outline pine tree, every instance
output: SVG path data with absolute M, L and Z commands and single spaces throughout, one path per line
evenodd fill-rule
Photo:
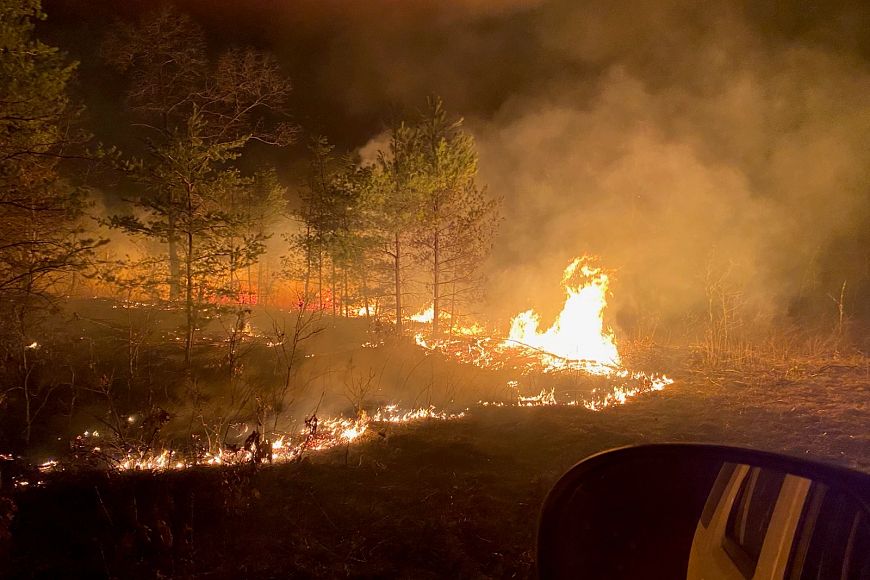
M 441 332 L 441 319 L 447 312 L 452 327 L 458 317 L 457 308 L 466 294 L 479 287 L 479 267 L 489 250 L 498 220 L 499 200 L 488 196 L 476 184 L 478 161 L 473 138 L 462 130 L 462 119 L 450 120 L 439 98 L 429 98 L 426 109 L 415 128 L 414 142 L 422 163 L 421 169 L 423 189 L 421 209 L 422 213 L 414 238 L 414 246 L 417 257 L 426 267 L 429 274 L 433 309 L 432 334 L 437 337 Z M 449 310 L 445 310 L 445 297 L 450 301 Z
M 30 335 L 39 327 L 39 316 L 58 294 L 68 289 L 61 285 L 89 265 L 94 249 L 103 242 L 87 235 L 83 220 L 88 201 L 86 189 L 63 177 L 62 164 L 79 153 L 88 136 L 76 126 L 78 110 L 68 97 L 67 88 L 77 66 L 60 52 L 34 38 L 34 22 L 45 17 L 37 0 L 0 0 L 0 310 L 7 321 L 0 336 L 6 364 L 2 370 L 4 389 L 0 394 L 0 407 L 7 395 L 12 397 L 23 406 L 24 440 L 29 441 L 35 417 L 48 400 L 52 388 L 39 384 L 35 372 L 35 337 Z
M 396 333 L 403 334 L 403 272 L 406 265 L 405 261 L 409 256 L 408 246 L 422 216 L 422 197 L 425 181 L 422 158 L 415 128 L 402 122 L 392 129 L 388 150 L 379 152 L 373 179 L 371 202 L 373 209 L 373 224 L 376 229 L 382 250 L 388 257 L 392 265 Z
M 82 219 L 88 201 L 85 189 L 65 180 L 61 173 L 61 163 L 87 141 L 87 135 L 76 128 L 78 110 L 67 97 L 67 85 L 75 70 L 76 63 L 68 61 L 62 53 L 33 38 L 34 20 L 45 17 L 37 0 L 18 1 L 3 0 L 0 4 L 0 294 L 6 306 L 17 304 L 19 312 L 35 297 L 47 297 L 63 276 L 84 266 L 93 249 L 99 242 L 85 235 Z
M 168 251 L 170 299 L 182 299 L 185 312 L 185 360 L 189 366 L 193 339 L 200 308 L 208 295 L 231 293 L 234 275 L 264 252 L 264 233 L 254 233 L 250 224 L 245 224 L 246 213 L 237 211 L 238 201 L 253 184 L 250 178 L 242 177 L 236 164 L 250 142 L 279 146 L 290 144 L 296 132 L 293 124 L 272 121 L 286 115 L 286 101 L 292 87 L 271 56 L 252 50 L 232 49 L 213 61 L 207 57 L 203 32 L 186 17 L 167 7 L 147 16 L 136 26 L 123 26 L 108 38 L 104 52 L 107 60 L 127 75 L 129 82 L 129 103 L 146 144 L 143 159 L 127 164 L 126 172 L 141 188 L 134 201 L 135 213 L 113 217 L 111 224 L 118 228 L 165 243 Z
M 335 317 L 342 308 L 346 317 L 350 300 L 350 281 L 356 278 L 365 295 L 366 254 L 372 243 L 364 204 L 370 184 L 370 169 L 361 167 L 357 161 L 347 156 L 334 156 L 334 147 L 322 136 L 313 139 L 309 148 L 312 158 L 308 182 L 301 195 L 301 206 L 295 215 L 302 225 L 302 231 L 292 238 L 292 242 L 305 256 L 304 274 L 306 303 L 311 302 L 309 297 L 313 268 L 317 268 L 319 308 L 324 310 L 324 265 L 328 265 L 331 290 L 330 306 Z

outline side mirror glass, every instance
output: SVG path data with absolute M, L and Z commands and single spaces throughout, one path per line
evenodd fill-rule
M 763 452 L 704 445 L 653 445 L 626 448 L 600 454 L 578 464 L 560 479 L 549 494 L 542 513 L 538 541 L 538 569 L 540 578 L 785 579 L 870 579 L 870 476 L 835 467 Z

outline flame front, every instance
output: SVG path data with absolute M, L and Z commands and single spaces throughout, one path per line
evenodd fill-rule
M 486 329 L 476 322 L 468 326 L 454 325 L 450 337 L 425 339 L 421 332 L 415 336 L 417 344 L 429 352 L 439 352 L 460 362 L 492 370 L 514 369 L 520 375 L 539 372 L 584 372 L 605 377 L 611 383 L 609 387 L 596 387 L 586 396 L 559 402 L 554 388 L 542 390 L 537 395 L 522 395 L 518 380 L 508 380 L 508 387 L 517 392 L 514 403 L 479 401 L 480 406 L 517 406 L 522 407 L 560 405 L 579 406 L 595 411 L 622 404 L 643 393 L 662 390 L 674 381 L 664 375 L 633 371 L 623 367 L 612 331 L 604 323 L 609 281 L 607 274 L 587 257 L 573 259 L 564 272 L 562 282 L 567 297 L 561 311 L 547 330 L 540 330 L 540 315 L 533 310 L 522 312 L 512 319 L 508 339 L 485 336 Z M 454 413 L 438 410 L 434 406 L 404 410 L 390 403 L 370 415 L 361 411 L 356 418 L 338 417 L 306 420 L 305 427 L 294 433 L 274 434 L 275 441 L 262 440 L 269 450 L 265 455 L 248 448 L 213 448 L 185 454 L 160 449 L 136 451 L 101 449 L 99 431 L 88 431 L 76 438 L 77 446 L 87 454 L 95 454 L 119 470 L 154 470 L 183 469 L 198 465 L 220 466 L 262 461 L 265 456 L 269 462 L 296 461 L 309 451 L 321 451 L 358 441 L 368 432 L 370 424 L 405 423 L 421 420 L 450 420 L 465 417 L 465 411 Z M 408 318 L 415 322 L 426 324 L 432 321 L 435 310 L 430 306 Z M 41 465 L 39 471 L 45 473 L 61 468 L 57 461 L 49 460 Z M 15 486 L 31 485 L 31 481 L 22 478 Z M 364 343 L 362 348 L 377 348 L 379 343 Z M 361 308 L 358 312 L 362 316 L 366 308 Z M 270 341 L 265 345 L 276 346 Z
M 433 322 L 434 318 L 434 306 L 430 305 L 417 313 L 409 317 L 409 319 L 415 322 L 423 323 L 427 324 Z
M 549 367 L 558 368 L 580 364 L 587 370 L 596 374 L 609 374 L 609 370 L 620 366 L 620 359 L 612 332 L 604 326 L 603 313 L 607 304 L 606 297 L 610 278 L 601 269 L 591 266 L 589 258 L 577 258 L 565 269 L 562 280 L 567 296 L 563 308 L 551 326 L 543 331 L 539 330 L 540 316 L 532 310 L 522 312 L 513 318 L 507 343 L 521 344 L 544 352 Z

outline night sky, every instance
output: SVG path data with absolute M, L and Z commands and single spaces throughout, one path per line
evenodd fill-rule
M 458 114 L 491 118 L 512 101 L 538 95 L 559 82 L 585 80 L 593 92 L 596 79 L 614 65 L 627 66 L 651 85 L 662 87 L 682 81 L 683 68 L 703 65 L 703 55 L 692 55 L 724 19 L 738 19 L 761 45 L 771 46 L 798 43 L 852 55 L 866 66 L 870 60 L 870 11 L 863 2 L 775 2 L 717 3 L 716 8 L 700 3 L 666 1 L 594 2 L 523 0 L 244 0 L 179 0 L 174 4 L 204 27 L 214 48 L 250 44 L 276 53 L 296 85 L 294 103 L 298 120 L 309 133 L 324 133 L 344 147 L 359 146 L 382 128 L 384 120 L 422 102 L 426 95 L 439 93 Z M 106 72 L 97 62 L 99 39 L 116 19 L 133 20 L 156 5 L 150 0 L 45 0 L 44 8 L 50 16 L 43 33 L 83 62 L 82 83 L 93 107 L 113 109 L 110 97 L 117 97 Z

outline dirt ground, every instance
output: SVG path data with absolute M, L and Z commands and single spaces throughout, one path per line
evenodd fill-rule
M 756 373 L 682 371 L 667 390 L 644 395 L 623 406 L 594 413 L 578 407 L 475 408 L 462 420 L 424 422 L 372 431 L 363 443 L 314 456 L 301 463 L 263 468 L 207 469 L 160 475 L 80 477 L 21 494 L 0 577 L 81 577 L 306 578 L 310 577 L 485 578 L 527 578 L 533 572 L 536 519 L 545 494 L 561 473 L 586 456 L 616 446 L 651 442 L 690 441 L 740 445 L 826 460 L 870 472 L 870 368 L 865 358 L 846 362 L 794 365 Z

